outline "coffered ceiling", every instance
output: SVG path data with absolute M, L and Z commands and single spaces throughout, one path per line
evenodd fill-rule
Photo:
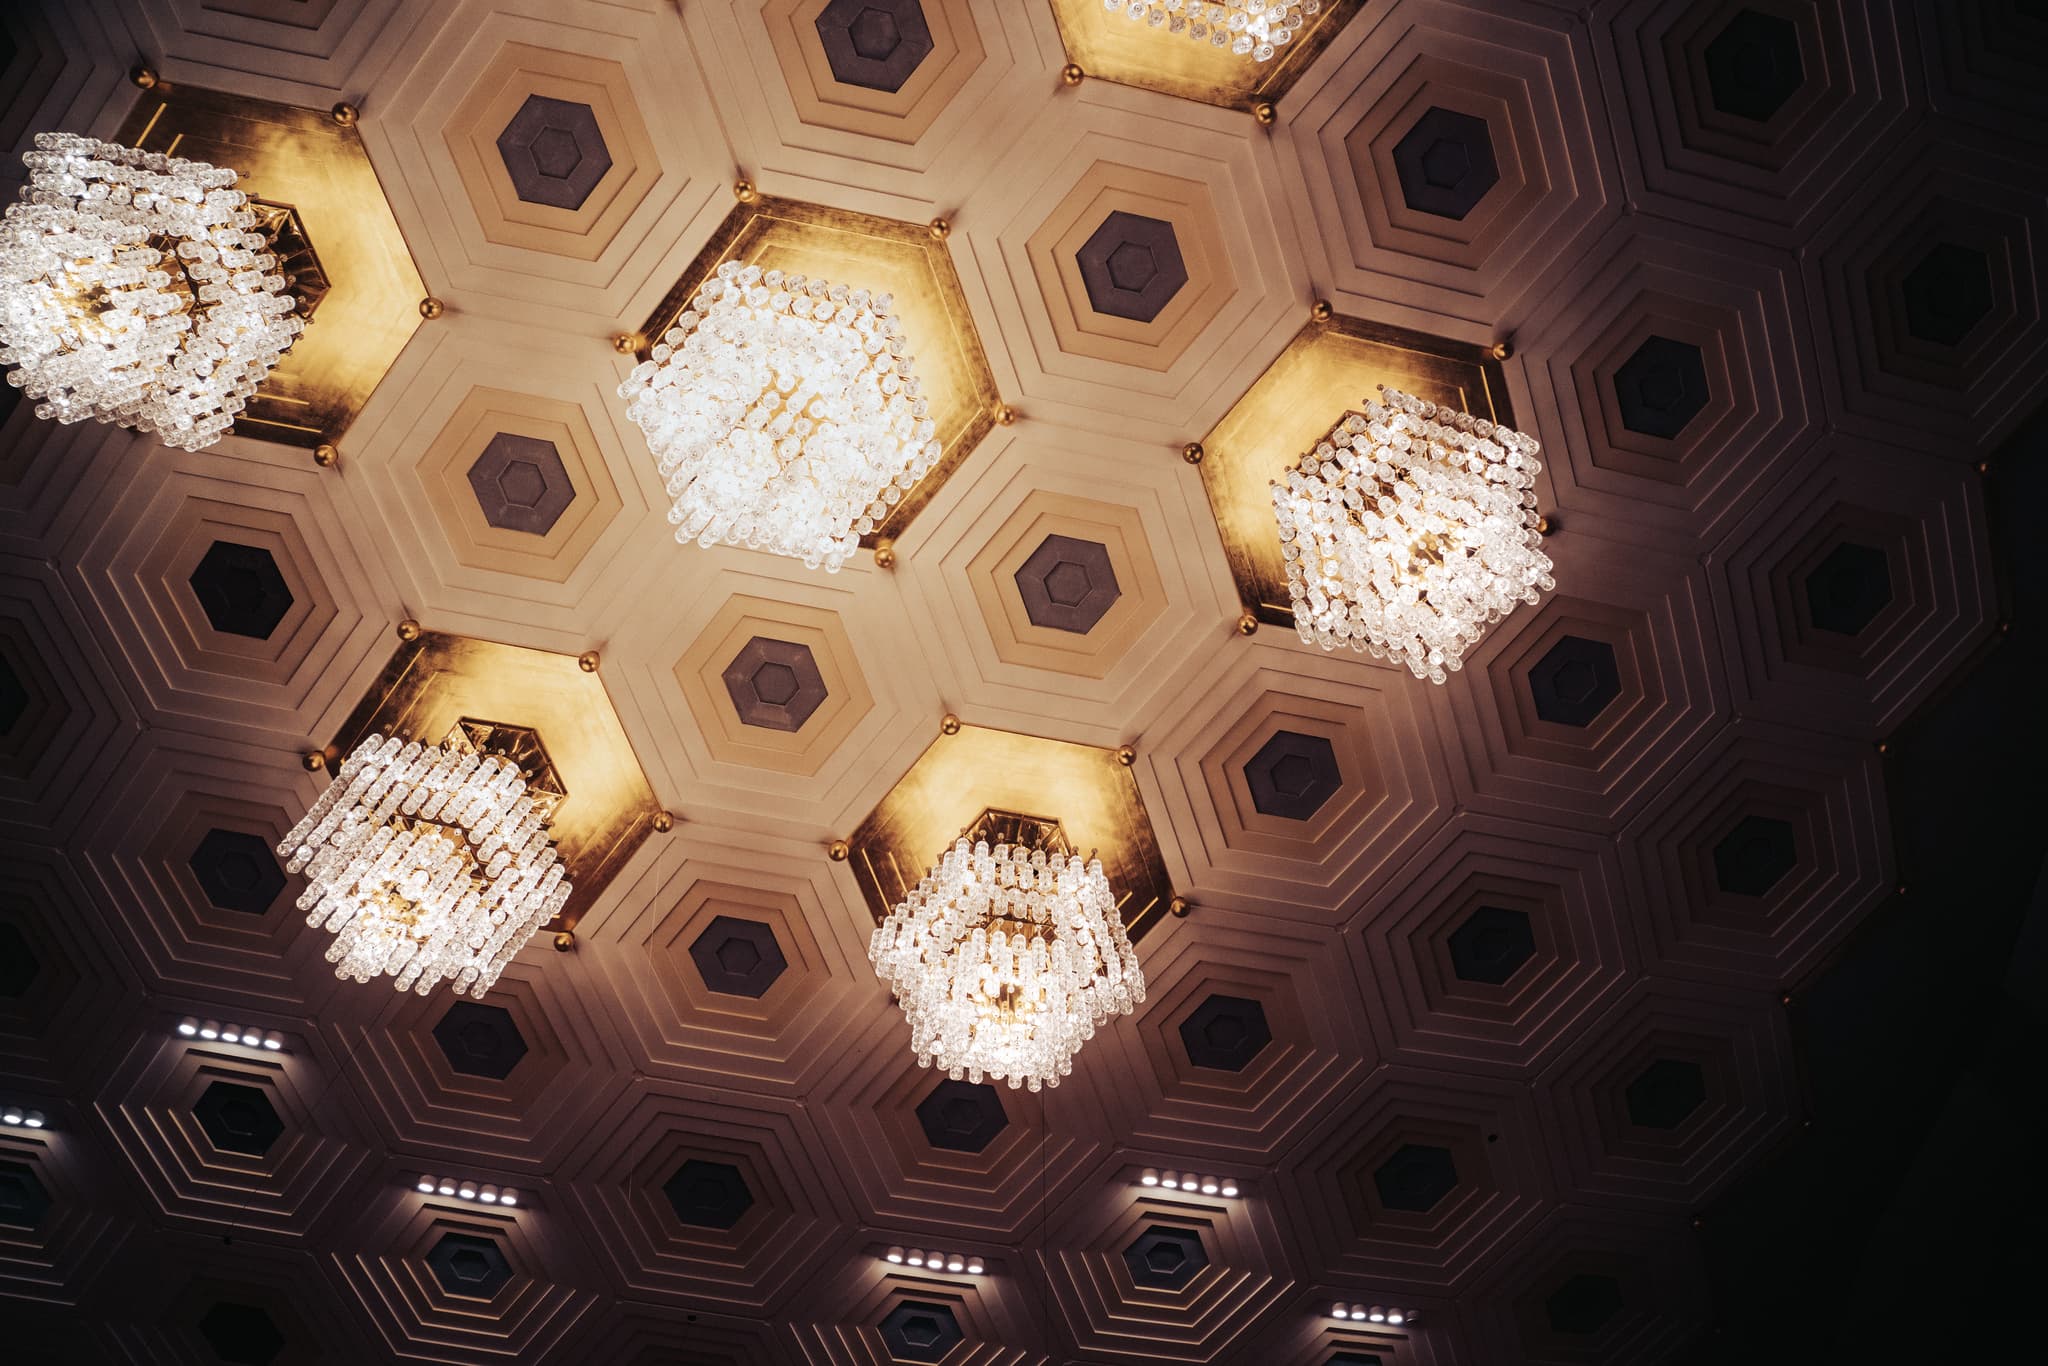
M 1067 0 L 31 0 L 0 11 L 0 183 L 35 130 L 115 135 L 144 97 L 128 73 L 324 113 L 343 102 L 436 316 L 385 320 L 404 348 L 318 465 L 307 449 L 237 435 L 193 454 L 97 424 L 57 427 L 0 388 L 0 1102 L 43 1110 L 47 1128 L 0 1127 L 0 1356 L 22 1361 L 850 1366 L 1156 1362 L 1406 1366 L 1660 1362 L 1692 1352 L 1720 1313 L 1693 1220 L 1802 1132 L 1807 1062 L 1787 1015 L 1901 880 L 1889 743 L 1999 635 L 1985 468 L 2047 392 L 2048 17 L 2037 2 L 1377 0 L 1327 5 L 1313 54 L 1270 88 L 1203 103 L 1089 70 L 1063 40 Z M 836 575 L 742 549 L 675 544 L 655 463 L 616 395 L 638 331 L 735 212 L 735 187 L 934 234 L 997 397 L 925 504 Z M 648 835 L 579 916 L 571 952 L 538 937 L 480 1003 L 337 982 L 270 849 L 328 781 L 301 758 L 334 738 L 392 656 L 400 624 L 598 661 L 603 690 L 672 830 Z M 1559 589 L 1493 628 L 1442 687 L 1253 618 L 1191 444 L 1220 429 L 1321 302 L 1356 335 L 1415 334 L 1463 362 L 1546 449 L 1537 491 Z M 1087 1043 L 1066 1083 L 1040 1097 L 921 1072 L 865 950 L 873 922 L 854 864 L 828 858 L 938 739 L 947 716 L 1136 758 L 1129 768 L 1164 878 L 1192 907 L 1145 930 L 1146 1003 Z M 1180 44 L 1091 4 L 1092 52 Z M 1233 1178 L 1236 1199 L 1140 1186 L 1146 1167 Z M 277 1051 L 179 1034 L 183 1016 L 280 1033 Z M 981 1257 L 980 1276 L 888 1264 L 891 1245 Z M 422 1175 L 515 1190 L 513 1209 L 418 1192 Z M 1416 1311 L 1401 1326 L 1331 1317 L 1336 1302 Z M 1315 393 L 1322 428 L 1366 394 Z

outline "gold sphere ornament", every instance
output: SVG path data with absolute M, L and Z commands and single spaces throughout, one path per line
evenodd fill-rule
M 1017 411 L 1008 404 L 999 402 L 994 406 L 993 415 L 996 424 L 1004 426 L 1013 425 L 1017 418 Z
M 877 567 L 886 570 L 893 569 L 897 562 L 897 555 L 892 540 L 885 538 L 878 541 L 874 550 L 874 561 Z
M 670 812 L 663 810 L 654 814 L 650 820 L 651 828 L 657 833 L 668 833 L 674 828 L 675 820 Z
M 947 219 L 940 217 L 934 217 L 929 224 L 929 232 L 934 239 L 942 241 L 950 235 L 950 225 Z
M 1191 909 L 1191 903 L 1185 897 L 1175 896 L 1170 900 L 1169 911 L 1173 916 L 1184 918 Z
M 326 767 L 326 757 L 323 751 L 316 750 L 307 752 L 302 757 L 302 764 L 305 770 L 312 772 L 318 772 Z
M 1191 442 L 1184 445 L 1182 454 L 1185 462 L 1191 464 L 1201 464 L 1205 454 L 1203 446 L 1196 442 Z
M 850 848 L 845 840 L 835 840 L 828 845 L 827 852 L 830 859 L 835 862 L 843 862 L 847 860 L 850 854 Z
M 557 933 L 552 941 L 557 952 L 569 952 L 575 948 L 576 940 L 572 931 L 564 930 Z
M 1252 112 L 1255 119 L 1260 125 L 1271 126 L 1277 119 L 1277 109 L 1271 101 L 1259 101 L 1253 105 Z
M 400 621 L 396 628 L 396 634 L 401 641 L 410 642 L 418 640 L 422 633 L 422 628 L 416 620 L 408 618 Z
M 578 656 L 578 666 L 584 673 L 595 673 L 599 669 L 600 657 L 598 651 L 592 650 L 584 652 Z
M 646 346 L 646 338 L 640 332 L 632 331 L 616 334 L 612 339 L 613 350 L 622 355 L 634 355 Z
M 1257 631 L 1259 623 L 1255 614 L 1248 610 L 1241 614 L 1236 624 L 1236 628 L 1239 634 L 1245 636 L 1251 636 Z
M 323 468 L 332 468 L 338 463 L 338 449 L 332 444 L 322 443 L 315 447 L 312 458 L 317 465 Z
M 445 312 L 445 305 L 443 301 L 433 296 L 428 296 L 420 301 L 418 308 L 419 314 L 423 319 L 432 320 L 442 317 Z
M 139 65 L 131 69 L 129 76 L 131 83 L 141 89 L 148 90 L 156 88 L 160 83 L 160 78 L 154 70 L 148 67 Z
M 1547 516 L 1539 516 L 1537 522 L 1536 529 L 1540 535 L 1547 537 L 1553 534 L 1556 530 L 1556 524 Z
M 359 110 L 351 104 L 345 102 L 334 105 L 331 111 L 331 118 L 338 125 L 345 127 L 350 127 L 355 125 L 360 117 Z
M 962 723 L 956 715 L 949 713 L 942 717 L 940 725 L 940 734 L 948 736 L 958 734 L 962 727 Z
M 1077 64 L 1069 62 L 1063 66 L 1060 75 L 1063 84 L 1070 87 L 1078 86 L 1084 78 L 1084 70 Z
M 1513 355 L 1513 349 L 1511 341 L 1506 338 L 1495 342 L 1488 349 L 1488 354 L 1494 361 L 1505 361 Z
M 1328 301 L 1318 299 L 1311 306 L 1311 317 L 1313 321 L 1320 322 L 1328 321 L 1333 315 L 1333 307 Z
M 1116 757 L 1119 764 L 1126 767 L 1130 767 L 1134 765 L 1136 757 L 1135 749 L 1130 746 L 1126 745 L 1118 748 L 1116 752 Z
M 734 183 L 733 192 L 737 201 L 741 203 L 751 203 L 756 201 L 759 197 L 757 189 L 749 180 L 741 179 Z

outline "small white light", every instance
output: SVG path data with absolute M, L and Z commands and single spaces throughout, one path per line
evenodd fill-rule
M 182 1035 L 188 1037 L 196 1036 L 199 1031 L 199 1025 L 193 1017 L 185 1017 L 177 1024 L 177 1032 Z
M 947 1262 L 947 1271 L 954 1273 L 963 1272 L 966 1268 L 966 1262 L 961 1258 L 955 1255 Z
M 1220 1188 L 1218 1183 L 1213 1179 L 1205 1179 L 1201 1188 L 1201 1192 L 1206 1195 L 1215 1195 L 1219 1193 Z
M 499 1193 L 499 1202 L 501 1206 L 516 1206 L 518 1202 L 516 1192 L 507 1188 Z
M 1390 1311 L 1386 1316 L 1386 1322 L 1391 1325 L 1400 1325 L 1405 1321 L 1405 1317 L 1399 1310 Z
M 968 1260 L 966 1269 L 969 1274 L 978 1275 L 983 1274 L 984 1270 L 984 1264 L 980 1259 L 976 1258 Z
M 253 1047 L 260 1047 L 263 1043 L 263 1035 L 254 1031 L 247 1031 L 242 1036 L 241 1042 L 246 1046 Z
M 891 1246 L 885 1254 L 885 1260 L 892 1264 L 902 1264 L 904 1260 L 904 1250 L 899 1246 Z
M 430 1177 L 422 1177 L 417 1184 L 417 1190 L 422 1193 L 427 1194 L 432 1194 L 435 1190 L 435 1183 Z
M 1220 1193 L 1224 1196 L 1233 1198 L 1239 1195 L 1239 1187 L 1233 1182 L 1226 1181 L 1222 1185 Z
M 1168 1189 L 1179 1189 L 1179 1176 L 1174 1172 L 1168 1171 L 1162 1174 L 1160 1185 Z
M 202 1023 L 199 1029 L 199 1036 L 208 1040 L 217 1040 L 220 1036 L 220 1029 L 218 1023 L 208 1019 Z
M 1375 1306 L 1364 1316 L 1373 1322 L 1382 1322 L 1386 1321 L 1386 1313 L 1380 1306 Z
M 437 1193 L 442 1196 L 451 1196 L 456 1194 L 456 1188 L 453 1183 L 444 1179 L 437 1188 Z
M 1160 1176 L 1156 1169 L 1146 1168 L 1140 1176 L 1141 1185 L 1148 1187 L 1154 1187 L 1160 1185 Z
M 462 1182 L 457 1191 L 458 1197 L 467 1200 L 474 1200 L 477 1196 L 477 1189 L 473 1182 Z
M 34 1110 L 26 1111 L 25 1121 L 26 1127 L 39 1129 L 45 1126 L 46 1120 L 42 1112 Z
M 907 1264 L 914 1267 L 922 1267 L 924 1263 L 924 1255 L 919 1249 L 910 1249 L 906 1257 Z
M 282 1050 L 283 1038 L 278 1031 L 270 1031 L 261 1039 L 262 1047 L 271 1051 L 278 1051 Z
M 18 1125 L 24 1122 L 24 1113 L 20 1109 L 9 1107 L 0 1112 L 0 1121 L 10 1125 Z
M 478 1198 L 483 1204 L 496 1204 L 499 1198 L 497 1188 L 487 1185 L 479 1188 Z
M 1332 1311 L 1333 1317 L 1340 1319 L 1349 1319 L 1352 1308 L 1347 1304 L 1341 1302 L 1334 1305 Z

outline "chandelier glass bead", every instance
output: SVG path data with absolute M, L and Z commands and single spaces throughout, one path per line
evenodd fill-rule
M 869 957 L 903 1007 L 919 1064 L 945 1069 L 953 1079 L 1002 1079 L 1035 1092 L 1070 1073 L 1073 1056 L 1105 1021 L 1128 1013 L 1145 999 L 1144 978 L 1099 860 L 1074 856 L 1055 825 L 1006 817 L 1012 842 L 1001 842 L 1002 826 L 982 821 L 963 835 L 873 933 Z
M 336 935 L 326 954 L 339 977 L 365 982 L 378 975 L 393 976 L 395 988 L 425 995 L 444 979 L 474 996 L 485 996 L 509 960 L 563 907 L 572 889 L 551 840 L 548 820 L 559 794 L 533 789 L 517 763 L 497 753 L 478 753 L 464 743 L 461 729 L 438 746 L 373 734 L 359 744 L 306 816 L 276 848 L 290 872 L 304 872 L 309 885 L 296 903 L 312 924 Z
M 1380 401 L 1367 401 L 1363 413 L 1350 413 L 1271 490 L 1296 624 L 1302 639 L 1330 650 L 1345 646 L 1399 662 L 1437 684 L 1461 666 L 1464 651 L 1519 601 L 1533 604 L 1556 585 L 1542 548 L 1533 490 L 1539 444 L 1525 434 L 1382 386 Z
M 941 448 L 891 296 L 728 261 L 699 289 L 690 306 L 619 389 L 629 415 L 646 436 L 674 504 L 668 514 L 678 540 L 739 545 L 789 556 L 835 571 L 941 457 Z
M 92 419 L 152 432 L 167 446 L 195 450 L 217 442 L 304 327 L 285 276 L 234 171 L 69 134 L 43 132 L 24 156 L 30 179 L 0 222 L 0 363 L 11 367 L 6 379 L 37 401 L 36 415 L 66 423 Z
M 1206 3 L 1202 0 L 1103 0 L 1105 9 L 1152 28 L 1263 62 L 1272 60 L 1278 48 L 1294 40 L 1307 21 L 1322 12 L 1322 0 L 1224 0 L 1220 3 Z

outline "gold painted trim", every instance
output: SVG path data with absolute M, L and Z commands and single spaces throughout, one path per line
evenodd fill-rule
M 1132 21 L 1120 13 L 1107 12 L 1100 0 L 1052 0 L 1052 9 L 1075 77 L 1061 76 L 1069 85 L 1078 83 L 1080 74 L 1218 106 L 1255 112 L 1280 100 L 1363 5 L 1366 0 L 1326 0 L 1322 13 L 1305 25 L 1297 39 L 1277 51 L 1272 61 L 1261 63 Z

